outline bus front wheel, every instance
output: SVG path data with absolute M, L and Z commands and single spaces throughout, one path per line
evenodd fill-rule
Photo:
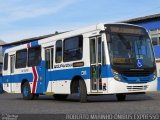
M 116 94 L 117 100 L 120 101 L 125 101 L 126 97 L 126 94 Z
M 79 86 L 80 98 L 80 102 L 83 103 L 87 102 L 87 91 L 86 86 L 84 80 L 79 80 Z

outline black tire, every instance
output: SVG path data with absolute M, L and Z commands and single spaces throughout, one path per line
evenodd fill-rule
M 87 91 L 86 86 L 84 80 L 79 80 L 79 84 L 80 94 L 80 102 L 83 103 L 87 102 Z
M 39 96 L 39 94 L 34 94 L 34 99 L 37 100 L 38 100 Z
M 60 94 L 57 94 L 53 95 L 56 101 L 57 100 L 63 100 L 67 98 L 69 96 L 67 95 L 66 95 L 62 94 L 64 95 Z
M 117 100 L 120 101 L 125 101 L 126 97 L 126 94 L 116 94 Z
M 0 94 L 3 93 L 3 87 L 1 83 L 0 84 Z
M 25 82 L 22 87 L 22 91 L 23 99 L 26 100 L 33 100 L 34 98 L 34 94 L 31 93 L 31 89 L 29 83 L 27 82 Z

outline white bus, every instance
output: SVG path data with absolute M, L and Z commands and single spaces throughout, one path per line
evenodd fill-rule
M 5 51 L 4 59 L 3 78 L 3 90 L 9 93 L 22 93 L 24 99 L 30 100 L 36 98 L 40 95 L 49 94 L 54 95 L 55 99 L 65 99 L 70 94 L 75 94 L 79 96 L 80 102 L 87 102 L 87 96 L 92 95 L 97 95 L 116 94 L 118 100 L 121 101 L 125 100 L 127 94 L 139 94 L 157 90 L 157 74 L 153 50 L 149 36 L 145 29 L 139 26 L 127 24 L 120 24 L 100 24 L 60 34 L 47 38 L 10 48 Z

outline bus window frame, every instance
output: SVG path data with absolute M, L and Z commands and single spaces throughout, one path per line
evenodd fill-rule
M 84 50 L 83 46 L 84 47 L 83 43 L 84 43 L 83 39 L 83 35 L 80 35 L 76 36 L 64 39 L 63 42 L 63 62 L 67 62 L 78 61 L 83 59 L 83 48 Z M 78 41 L 82 40 L 80 41 L 82 41 L 81 52 L 81 58 L 80 59 L 72 60 L 66 60 L 64 59 L 65 55 L 64 56 L 65 46 L 65 41 L 68 40 L 73 39 L 74 38 L 78 38 Z M 80 48 L 79 47 L 79 49 L 80 49 Z
M 28 51 L 26 47 L 25 49 L 17 50 L 16 53 L 15 66 L 16 69 L 26 68 L 27 67 L 28 55 Z M 26 61 L 24 62 L 26 62 L 24 67 L 17 67 L 17 53 L 21 51 L 24 51 L 22 50 L 26 50 Z
M 42 59 L 42 55 L 41 52 L 42 54 L 42 49 L 40 45 L 38 46 L 36 46 L 28 48 L 27 53 L 27 67 L 38 66 L 41 64 Z M 35 49 L 36 48 L 40 48 L 40 52 L 39 50 L 40 54 L 40 60 L 38 61 L 38 65 L 31 65 L 33 66 L 29 65 L 29 50 L 31 49 Z M 38 55 L 38 57 L 39 57 L 39 56 Z
M 55 46 L 55 63 L 61 63 L 63 60 L 63 41 L 62 40 L 57 40 Z M 61 43 L 61 60 L 59 61 L 57 61 L 57 43 L 60 41 Z
M 9 57 L 8 53 L 5 53 L 4 58 L 4 63 L 3 70 L 6 71 L 8 70 L 8 59 Z M 7 59 L 6 57 L 7 54 Z M 5 60 L 6 58 L 7 60 Z

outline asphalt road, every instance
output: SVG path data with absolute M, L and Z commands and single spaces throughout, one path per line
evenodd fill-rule
M 114 95 L 96 96 L 92 96 L 88 97 L 89 102 L 87 103 L 82 103 L 78 102 L 78 98 L 75 96 L 69 96 L 67 100 L 63 101 L 59 101 L 55 100 L 52 96 L 40 96 L 38 100 L 23 100 L 21 94 L 8 94 L 4 93 L 6 94 L 0 94 L 0 113 L 17 114 L 51 114 L 80 113 L 90 113 L 88 114 L 97 113 L 125 113 L 160 113 L 160 93 L 148 93 L 144 95 L 128 95 L 126 101 L 120 102 L 117 101 L 115 96 Z

